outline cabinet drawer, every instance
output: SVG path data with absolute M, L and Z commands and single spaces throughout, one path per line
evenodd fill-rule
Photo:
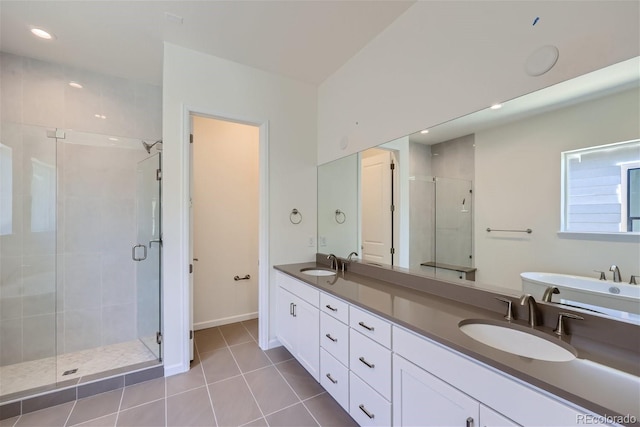
M 364 335 L 374 340 L 387 348 L 391 348 L 391 327 L 390 323 L 383 319 L 350 305 L 350 313 L 349 317 L 350 321 L 350 326 Z
M 342 407 L 349 412 L 349 370 L 326 351 L 321 348 L 320 357 L 320 380 L 321 384 Z
M 308 285 L 281 272 L 277 272 L 277 281 L 278 285 L 317 308 L 319 304 L 319 296 L 320 292 L 316 289 L 313 288 Z
M 349 365 L 350 369 L 379 393 L 384 396 L 387 400 L 391 400 L 391 352 L 379 344 L 362 335 L 358 332 L 352 329 L 350 332 L 350 352 Z
M 361 426 L 391 426 L 391 404 L 365 383 L 352 372 L 350 374 L 349 412 L 353 419 Z
M 349 327 L 330 316 L 322 312 L 320 316 L 320 344 L 324 349 L 330 353 L 344 365 L 348 366 L 349 362 L 348 358 L 349 350 Z
M 349 314 L 349 305 L 345 302 L 337 298 L 327 294 L 320 292 L 320 307 L 322 311 L 328 314 L 346 324 L 348 324 Z

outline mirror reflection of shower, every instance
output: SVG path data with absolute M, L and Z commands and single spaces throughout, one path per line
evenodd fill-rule
M 148 143 L 143 140 L 141 141 L 143 146 L 149 154 L 151 153 L 151 149 L 158 144 L 162 144 L 162 140 L 158 140 L 152 143 Z M 161 147 L 156 147 L 156 150 L 160 151 L 162 150 Z

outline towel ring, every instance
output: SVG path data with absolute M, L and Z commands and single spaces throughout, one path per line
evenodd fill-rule
M 346 214 L 342 211 L 339 209 L 338 208 L 335 212 L 335 219 L 338 224 L 343 224 L 346 220 Z
M 300 212 L 295 208 L 291 211 L 289 218 L 291 223 L 295 225 L 300 224 L 302 221 L 302 216 Z M 295 217 L 299 217 L 299 218 L 296 222 L 294 219 Z

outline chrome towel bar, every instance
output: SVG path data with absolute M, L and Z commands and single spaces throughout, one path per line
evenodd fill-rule
M 249 280 L 251 278 L 249 274 L 247 274 L 243 277 L 237 276 L 234 276 L 234 281 L 247 280 Z
M 532 233 L 532 229 L 528 228 L 524 230 L 520 230 L 500 229 L 495 229 L 487 228 L 486 231 L 489 232 L 495 231 L 496 232 L 521 232 L 530 234 Z

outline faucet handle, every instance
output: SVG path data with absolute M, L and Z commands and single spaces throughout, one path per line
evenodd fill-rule
M 631 275 L 630 279 L 629 284 L 637 285 L 638 283 L 636 282 L 636 278 L 640 277 L 640 276 L 636 275 Z
M 503 317 L 507 320 L 510 321 L 515 319 L 513 315 L 512 306 L 512 301 L 506 298 L 500 297 L 495 297 L 495 299 L 504 302 L 508 304 L 507 310 L 507 314 Z
M 600 280 L 606 281 L 606 276 L 604 271 L 594 270 L 593 270 L 594 272 L 599 273 L 600 273 L 599 281 Z
M 563 324 L 563 318 L 569 318 L 579 320 L 584 320 L 584 318 L 580 316 L 573 314 L 564 312 L 560 312 L 559 314 L 558 321 L 556 329 L 554 329 L 554 333 L 559 336 L 565 335 Z

